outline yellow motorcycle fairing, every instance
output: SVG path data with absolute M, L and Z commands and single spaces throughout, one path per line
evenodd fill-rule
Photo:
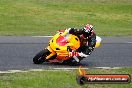
M 74 35 L 70 34 L 66 33 L 68 32 L 64 32 L 62 33 L 58 33 L 55 35 L 53 37 L 49 42 L 49 46 L 46 48 L 52 53 L 50 55 L 45 58 L 48 59 L 54 55 L 57 54 L 57 58 L 55 59 L 60 60 L 67 60 L 69 58 L 69 54 L 68 49 L 69 48 L 73 50 L 77 50 L 80 46 L 80 41 L 78 37 Z

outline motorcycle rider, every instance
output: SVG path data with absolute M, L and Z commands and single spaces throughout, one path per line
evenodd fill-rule
M 96 34 L 94 33 L 93 26 L 89 24 L 86 24 L 85 27 L 81 28 L 83 29 L 69 28 L 65 30 L 67 33 L 75 35 L 79 37 L 81 43 L 80 46 L 81 44 L 80 48 L 76 51 L 72 51 L 69 53 L 73 58 L 72 62 L 76 62 L 74 63 L 79 62 L 81 62 L 79 61 L 83 58 L 85 58 L 91 54 L 91 53 L 94 49 L 96 42 Z

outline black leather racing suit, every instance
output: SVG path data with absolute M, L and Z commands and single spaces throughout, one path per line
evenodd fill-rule
M 82 29 L 76 30 L 78 29 L 72 28 L 69 30 L 69 33 L 74 35 L 78 36 L 81 42 L 81 45 L 79 49 L 78 48 L 78 52 L 81 52 L 87 55 L 90 55 L 91 53 L 94 49 L 96 42 L 96 35 L 93 30 L 92 32 L 88 34 L 89 33 L 84 33 L 86 32 Z

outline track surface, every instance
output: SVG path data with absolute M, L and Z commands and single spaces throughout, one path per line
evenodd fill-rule
M 0 71 L 11 70 L 19 70 L 38 69 L 62 68 L 67 67 L 67 68 L 72 67 L 76 67 L 74 66 L 70 66 L 54 63 L 44 63 L 40 65 L 33 64 L 32 59 L 36 53 L 37 53 L 45 47 L 47 46 L 47 42 L 48 42 L 50 38 L 46 37 L 7 37 L 1 36 L 0 39 Z M 122 67 L 127 66 L 131 67 L 132 65 L 132 37 L 103 37 L 103 41 L 101 47 L 97 49 L 95 49 L 93 53 L 87 58 L 81 61 L 82 66 L 85 67 Z

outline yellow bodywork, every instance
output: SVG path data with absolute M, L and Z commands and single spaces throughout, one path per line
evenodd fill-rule
M 49 44 L 47 48 L 51 53 L 50 55 L 45 58 L 48 59 L 56 54 L 57 54 L 56 60 L 57 59 L 59 61 L 67 60 L 69 57 L 69 53 L 67 49 L 68 49 L 69 46 L 71 48 L 69 49 L 76 50 L 80 47 L 80 41 L 78 37 L 74 35 L 70 34 L 66 33 L 68 32 L 64 32 L 62 33 L 58 33 L 52 37 L 52 38 L 49 42 Z M 66 44 L 63 46 L 58 45 L 56 41 L 60 36 L 63 36 L 66 40 Z M 102 42 L 98 39 L 101 38 L 97 36 L 96 39 L 96 43 L 95 48 L 99 47 L 100 46 L 100 42 Z
M 70 34 L 66 33 L 68 32 L 64 32 L 62 33 L 58 33 L 55 35 L 53 37 L 49 42 L 49 46 L 46 48 L 52 53 L 50 55 L 45 58 L 48 59 L 54 55 L 57 54 L 57 59 L 60 60 L 65 60 L 69 58 L 69 52 L 67 51 L 67 47 L 70 47 L 70 49 L 75 50 L 79 48 L 80 46 L 80 41 L 78 37 L 74 35 Z M 57 38 L 59 37 L 62 36 L 66 38 L 66 45 L 63 46 L 59 46 L 56 42 Z M 57 50 L 58 49 L 60 50 Z

